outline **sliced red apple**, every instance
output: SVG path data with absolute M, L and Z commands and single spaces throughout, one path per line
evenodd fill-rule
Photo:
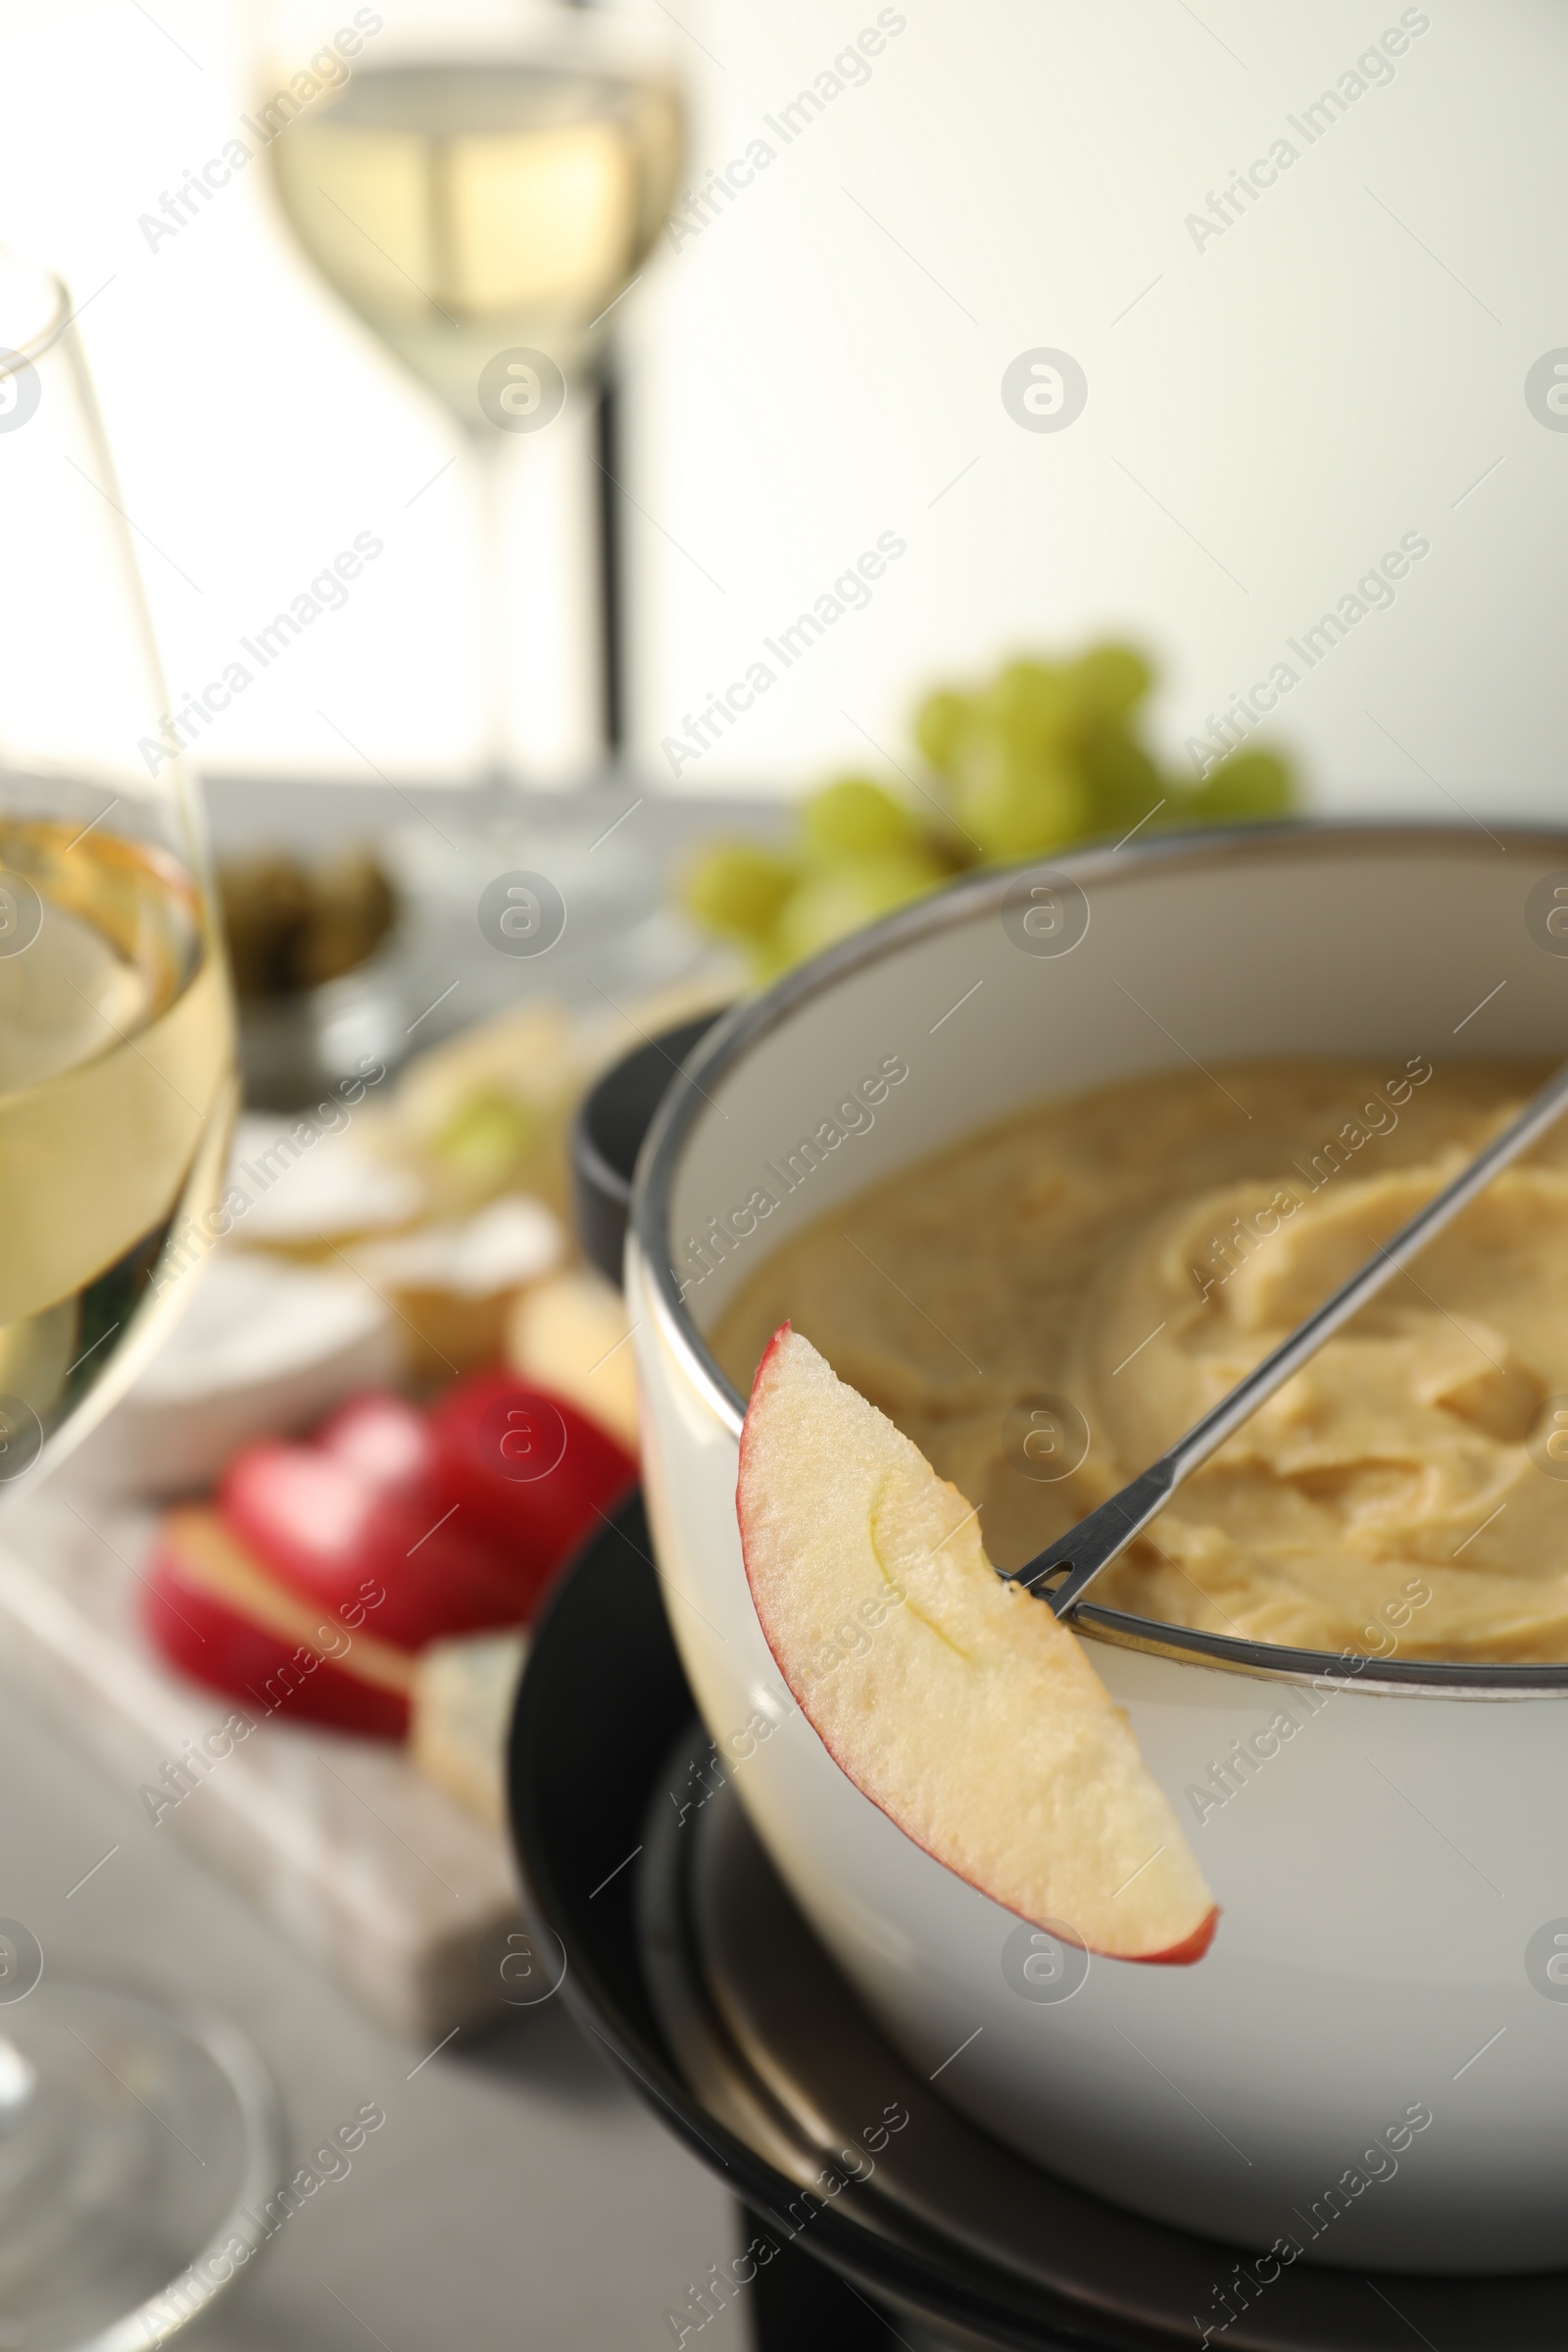
M 283 1709 L 288 1720 L 318 1722 L 369 1737 L 402 1740 L 408 1729 L 416 1667 L 410 1654 L 381 1641 L 372 1629 L 382 1588 L 371 1579 L 342 1615 L 316 1607 L 270 1573 L 210 1509 L 185 1506 L 165 1515 L 144 1583 L 143 1620 L 157 1648 L 177 1670 L 269 1715 Z
M 531 1612 L 532 1588 L 494 1544 L 467 1529 L 456 1503 L 414 1487 L 381 1486 L 344 1454 L 316 1446 L 262 1441 L 241 1449 L 226 1469 L 217 1496 L 218 1513 L 234 1536 L 266 1564 L 274 1577 L 314 1604 L 331 1609 L 356 1596 L 365 1578 L 377 1580 L 386 1593 L 375 1618 L 378 1637 L 397 1647 L 414 1650 L 434 1638 L 517 1624 Z
M 608 1432 L 568 1400 L 520 1382 L 503 1370 L 467 1376 L 444 1396 L 429 1414 L 437 1476 L 444 1493 L 462 1507 L 466 1522 L 505 1553 L 510 1569 L 528 1592 L 528 1616 L 561 1566 L 616 1503 L 636 1477 L 636 1461 Z
M 407 1398 L 390 1391 L 363 1391 L 341 1405 L 315 1431 L 313 1445 L 346 1463 L 367 1483 L 380 1492 L 416 1493 L 439 1512 L 446 1498 L 439 1495 L 435 1448 L 427 1414 Z
M 829 1752 L 855 1785 L 935 1858 L 1016 1914 L 1113 1958 L 1187 1963 L 1202 1957 L 1218 1913 L 1168 1800 L 1143 1762 L 1134 1736 L 1071 1633 L 1041 1599 L 1001 1582 L 984 1554 L 975 1512 L 904 1435 L 786 1324 L 774 1337 L 759 1369 L 742 1437 L 738 1507 L 746 1569 L 762 1629 L 785 1679 Z

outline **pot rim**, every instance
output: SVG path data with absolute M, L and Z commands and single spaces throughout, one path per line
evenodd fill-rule
M 1568 827 L 1514 824 L 1497 833 L 1474 823 L 1306 818 L 1231 826 L 1176 829 L 1140 843 L 1097 847 L 975 873 L 861 930 L 797 967 L 757 998 L 742 999 L 700 1042 L 666 1091 L 638 1158 L 629 1230 L 646 1274 L 654 1316 L 665 1341 L 718 1422 L 738 1441 L 747 1405 L 709 1348 L 680 1296 L 668 1246 L 668 1217 L 675 1171 L 710 1086 L 805 1004 L 893 952 L 999 909 L 1023 876 L 1065 877 L 1086 890 L 1157 868 L 1185 871 L 1277 858 L 1306 844 L 1353 856 L 1412 846 L 1473 856 L 1478 830 L 1503 849 L 1568 856 Z M 1221 1636 L 1086 1604 L 1072 1618 L 1081 1635 L 1190 1666 L 1231 1672 L 1270 1682 L 1323 1684 L 1391 1695 L 1494 1700 L 1568 1695 L 1568 1660 L 1548 1664 L 1379 1659 L 1348 1651 L 1331 1652 Z

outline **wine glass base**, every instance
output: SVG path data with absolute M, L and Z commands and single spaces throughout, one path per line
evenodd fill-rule
M 46 1978 L 24 1999 L 0 2008 L 0 2352 L 140 2352 L 176 2334 L 243 2273 L 271 2227 L 265 2209 L 280 2185 L 282 2143 L 271 2081 L 247 2039 L 225 2021 L 195 2012 L 179 2014 L 110 1984 Z

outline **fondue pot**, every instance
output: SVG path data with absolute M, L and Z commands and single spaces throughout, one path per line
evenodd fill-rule
M 1169 837 L 973 878 L 842 944 L 710 1030 L 667 1094 L 638 1163 L 625 1279 L 643 1397 L 645 1484 L 666 1609 L 715 1752 L 779 1873 L 882 2029 L 954 2106 L 1054 2172 L 1150 2216 L 1256 2248 L 1252 2291 L 1296 2260 L 1357 2268 L 1504 2272 L 1568 2268 L 1568 1666 L 1423 1663 L 1418 1629 L 1369 1625 L 1364 1657 L 1289 1650 L 1086 1608 L 1076 1627 L 1175 1809 L 1222 1912 L 1212 1948 L 1196 1966 L 1145 1966 L 1064 1951 L 935 1860 L 855 1788 L 797 1708 L 762 1637 L 745 1576 L 734 1504 L 743 1399 L 716 1363 L 705 1335 L 771 1250 L 900 1170 L 1034 1102 L 1156 1071 L 1294 1055 L 1430 1062 L 1568 1053 L 1568 833 L 1312 824 Z

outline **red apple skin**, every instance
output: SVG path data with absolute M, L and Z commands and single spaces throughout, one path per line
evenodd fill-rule
M 567 1401 L 499 1371 L 466 1377 L 437 1402 L 430 1415 L 441 1493 L 460 1504 L 467 1522 L 503 1551 L 536 1606 L 557 1571 L 622 1497 L 638 1476 L 636 1462 L 610 1435 Z
M 310 1722 L 366 1737 L 397 1741 L 407 1738 L 410 1705 L 402 1696 L 360 1680 L 347 1668 L 323 1657 L 308 1668 L 301 1663 L 301 1651 L 285 1638 L 259 1625 L 186 1575 L 175 1546 L 160 1542 L 150 1563 L 142 1605 L 143 1625 L 156 1650 L 179 1673 L 237 1701 L 254 1721 L 275 1714 L 281 1722 Z
M 1216 1905 L 1193 1933 L 1179 1943 L 1160 1952 L 1141 1954 L 1106 1953 L 1092 1945 L 1085 1946 L 1097 1956 L 1124 1961 L 1134 1965 L 1187 1966 L 1200 1960 L 1211 1946 L 1220 1914 Z M 994 1901 L 988 1890 L 934 1851 L 901 1822 L 897 1826 L 939 1864 Z M 759 1385 L 773 1354 L 793 1329 L 787 1320 L 773 1335 L 760 1358 L 753 1387 Z M 775 1654 L 775 1662 L 809 1723 L 806 1690 L 795 1682 Z M 746 1559 L 746 1528 L 738 1510 L 742 1548 L 749 1584 L 752 1580 L 751 1564 Z M 747 1452 L 747 1432 L 744 1423 L 739 1449 L 743 1474 Z M 825 1740 L 822 1743 L 847 1778 L 853 1779 Z
M 347 1463 L 371 1485 L 386 1492 L 419 1492 L 434 1498 L 439 1491 L 436 1450 L 427 1414 L 403 1396 L 389 1391 L 366 1391 L 343 1403 L 314 1432 L 314 1445 Z
M 1161 1952 L 1134 1956 L 1134 1964 L 1185 1966 L 1194 1964 L 1204 1956 L 1212 1943 L 1220 1914 L 1219 1907 L 1214 1906 L 1193 1934 L 1181 1942 Z
M 216 1505 L 227 1529 L 289 1590 L 329 1611 L 354 1601 L 368 1577 L 383 1586 L 387 1597 L 376 1612 L 375 1635 L 394 1647 L 415 1651 L 435 1638 L 522 1623 L 533 1598 L 527 1581 L 478 1531 L 467 1526 L 461 1506 L 418 1489 L 378 1489 L 340 1455 L 318 1447 L 265 1442 L 243 1448 L 230 1464 L 220 1486 Z

